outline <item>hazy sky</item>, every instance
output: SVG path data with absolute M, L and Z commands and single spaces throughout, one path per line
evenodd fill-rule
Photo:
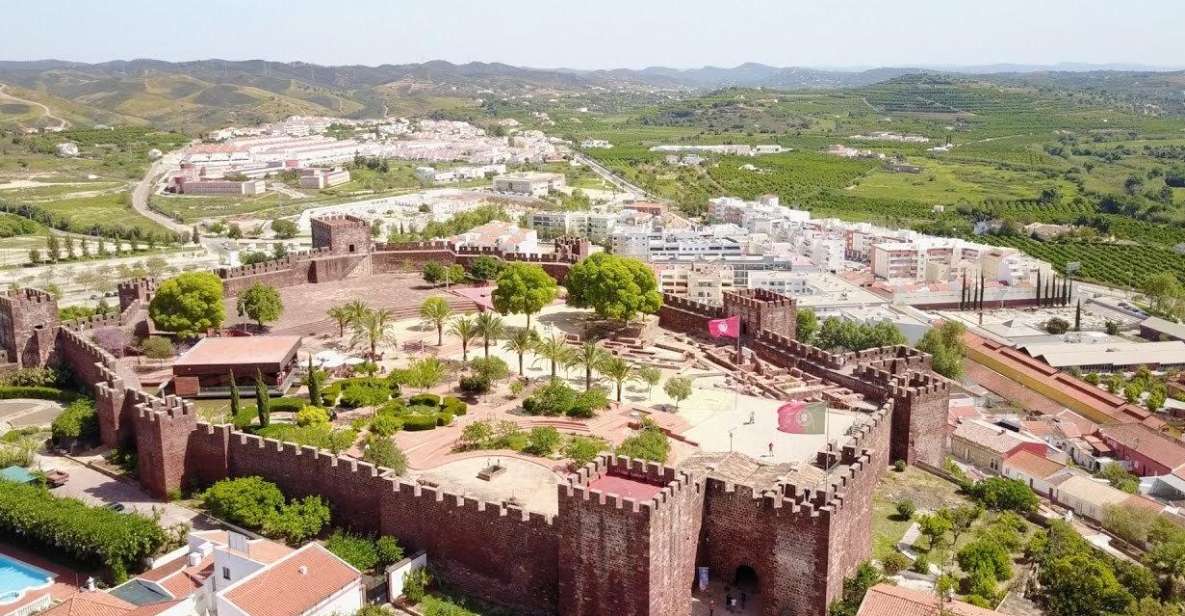
M 477 60 L 541 67 L 606 68 L 615 67 L 733 65 L 748 61 L 784 66 L 880 66 L 1074 62 L 1185 65 L 1185 0 L 426 0 L 172 0 L 4 0 L 0 6 L 0 60 L 59 59 L 94 62 L 115 59 L 262 59 L 337 64 L 405 63 L 441 59 L 457 62 Z

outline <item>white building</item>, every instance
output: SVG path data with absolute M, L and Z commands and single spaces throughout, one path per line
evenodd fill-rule
M 507 252 L 526 253 L 539 253 L 538 235 L 536 230 L 521 228 L 516 224 L 502 221 L 492 221 L 447 239 L 461 247 L 491 248 Z
M 310 189 L 322 189 L 335 186 L 349 182 L 351 178 L 349 170 L 340 168 L 330 169 L 309 168 L 301 170 L 299 179 L 301 188 Z
M 566 186 L 566 179 L 564 175 L 559 173 L 529 172 L 516 172 L 498 176 L 494 178 L 493 186 L 495 191 L 504 192 L 542 197 L 547 195 L 553 190 Z

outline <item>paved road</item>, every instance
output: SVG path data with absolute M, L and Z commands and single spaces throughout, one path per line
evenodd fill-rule
M 582 154 L 574 153 L 573 159 L 587 166 L 601 177 L 621 190 L 632 194 L 637 198 L 644 198 L 654 200 L 655 197 L 640 187 L 622 178 L 594 160 Z
M 149 198 L 153 191 L 156 180 L 166 169 L 165 158 L 153 163 L 145 175 L 136 185 L 132 194 L 132 206 L 140 214 L 177 233 L 185 233 L 192 230 L 189 226 L 179 223 L 171 218 L 151 209 L 148 204 Z
M 35 465 L 43 470 L 63 470 L 71 476 L 66 484 L 51 490 L 55 495 L 76 498 L 92 505 L 104 505 L 112 503 L 122 503 L 127 511 L 134 511 L 150 516 L 156 511 L 161 511 L 160 524 L 165 527 L 180 523 L 199 529 L 212 528 L 208 519 L 198 512 L 172 503 L 163 503 L 155 500 L 134 483 L 121 481 L 68 458 L 55 455 L 38 454 L 35 458 Z
M 49 107 L 39 102 L 19 98 L 9 93 L 3 91 L 6 86 L 5 84 L 0 84 L 0 99 L 6 99 L 30 105 L 41 108 L 45 118 L 58 122 L 58 126 L 53 128 L 60 130 L 70 129 L 71 123 L 64 119 L 54 115 Z

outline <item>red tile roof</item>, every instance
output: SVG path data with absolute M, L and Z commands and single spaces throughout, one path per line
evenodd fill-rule
M 245 578 L 223 592 L 222 596 L 250 616 L 294 616 L 306 612 L 352 583 L 360 580 L 360 573 L 319 544 L 307 544 L 275 564 Z
M 1025 442 L 1018 434 L 1007 429 L 986 424 L 979 421 L 972 420 L 960 423 L 953 432 L 953 437 L 962 439 L 979 446 L 987 448 L 997 453 L 1006 454 Z
M 868 590 L 856 616 L 937 616 L 939 612 L 938 596 L 926 592 L 884 584 L 879 584 Z M 956 600 L 950 600 L 944 606 L 947 612 L 956 616 L 999 616 L 1000 612 L 978 607 Z
M 1004 469 L 1013 468 L 1032 478 L 1044 479 L 1064 469 L 1065 465 L 1035 454 L 1027 450 L 1020 450 L 1006 458 L 1003 464 Z
M 61 603 L 41 613 L 42 616 L 125 616 L 137 606 L 104 592 L 79 592 L 65 600 Z
M 1137 452 L 1143 456 L 1160 464 L 1171 470 L 1185 465 L 1185 444 L 1164 435 L 1156 430 L 1142 424 L 1117 424 L 1104 426 L 1099 429 L 1102 435 L 1129 449 Z

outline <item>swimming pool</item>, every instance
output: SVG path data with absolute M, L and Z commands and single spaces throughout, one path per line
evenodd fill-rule
M 54 574 L 10 557 L 0 554 L 0 604 L 9 604 L 20 600 L 27 591 L 49 587 L 54 582 Z

